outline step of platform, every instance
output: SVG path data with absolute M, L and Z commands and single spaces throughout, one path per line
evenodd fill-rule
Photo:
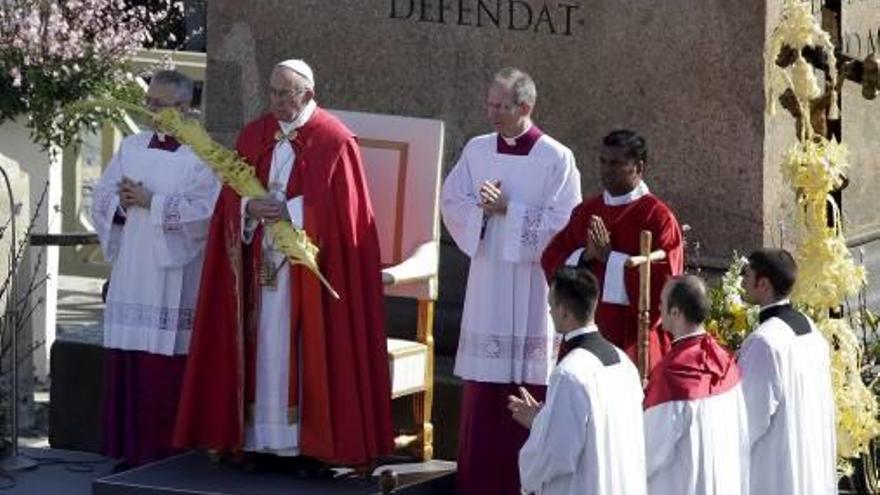
M 365 479 L 357 477 L 302 477 L 289 472 L 277 471 L 252 471 L 212 461 L 204 453 L 190 452 L 130 470 L 98 479 L 93 483 L 93 495 L 286 495 L 379 495 L 383 493 L 376 478 Z M 454 492 L 454 463 L 442 461 L 382 466 L 378 471 L 389 469 L 397 473 L 398 487 L 393 493 L 399 495 L 446 495 Z

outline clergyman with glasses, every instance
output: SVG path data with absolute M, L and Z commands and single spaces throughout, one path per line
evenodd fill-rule
M 508 396 L 519 396 L 521 386 L 539 400 L 543 400 L 550 373 L 555 363 L 555 332 L 547 308 L 548 287 L 539 262 L 546 243 L 567 223 L 572 208 L 581 201 L 580 177 L 572 150 L 543 132 L 531 120 L 538 93 L 533 79 L 521 69 L 507 68 L 498 72 L 490 83 L 485 102 L 486 117 L 494 132 L 471 138 L 444 184 L 440 200 L 444 224 L 460 250 L 471 258 L 454 373 L 464 380 L 460 425 L 457 481 L 459 494 L 502 495 L 519 493 L 518 453 L 530 433 L 507 412 Z
M 104 416 L 104 452 L 131 465 L 143 464 L 175 453 L 171 442 L 179 396 L 192 330 L 209 223 L 220 186 L 212 171 L 187 147 L 169 135 L 148 131 L 125 137 L 94 190 L 92 217 L 106 260 L 113 264 L 104 314 L 104 345 L 107 349 Z M 187 113 L 192 98 L 193 82 L 180 72 L 165 70 L 152 75 L 145 103 L 152 112 L 171 107 Z
M 291 59 L 274 65 L 269 81 L 269 112 L 244 126 L 236 147 L 270 193 L 265 197 L 243 198 L 227 187 L 222 192 L 212 221 L 190 359 L 185 378 L 175 436 L 175 444 L 263 459 L 253 453 L 310 458 L 304 469 L 323 469 L 322 463 L 363 466 L 390 452 L 393 446 L 390 409 L 391 403 L 378 237 L 356 137 L 336 118 L 316 104 L 315 74 L 303 60 Z M 266 228 L 275 222 L 289 222 L 305 231 L 319 248 L 319 267 L 341 298 L 335 299 L 309 270 L 288 263 Z

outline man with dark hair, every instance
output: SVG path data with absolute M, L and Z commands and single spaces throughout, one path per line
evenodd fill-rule
M 525 388 L 521 388 L 519 397 L 510 396 L 508 406 L 514 419 L 531 430 L 529 436 L 519 455 L 520 482 L 524 491 L 544 495 L 566 495 L 586 493 L 598 495 L 611 494 L 642 495 L 646 489 L 641 404 L 643 395 L 637 370 L 625 353 L 603 338 L 593 321 L 600 290 L 596 278 L 586 269 L 562 267 L 551 280 L 549 296 L 550 313 L 556 328 L 566 342 L 568 351 L 551 374 L 546 404 L 539 403 Z
M 740 372 L 732 355 L 718 344 L 713 337 L 705 332 L 703 324 L 709 313 L 710 303 L 703 282 L 695 276 L 687 275 L 672 279 L 666 284 L 661 295 L 662 326 L 673 336 L 671 351 L 653 368 L 646 390 L 645 416 L 646 459 L 649 495 L 748 495 L 749 450 L 747 416 L 740 380 Z
M 516 393 L 518 386 L 525 386 L 534 395 L 542 399 L 554 361 L 554 331 L 546 309 L 547 289 L 539 260 L 549 240 L 566 224 L 572 208 L 581 201 L 579 173 L 571 150 L 539 129 L 531 119 L 537 96 L 535 83 L 527 73 L 514 67 L 500 70 L 490 82 L 485 100 L 486 116 L 495 131 L 470 139 L 443 185 L 440 199 L 443 221 L 452 239 L 470 261 L 454 374 L 463 379 L 458 455 L 457 488 L 458 495 L 506 495 L 519 492 L 516 474 L 517 454 L 529 433 L 509 417 L 504 409 L 508 395 Z
M 739 353 L 739 361 L 743 374 L 743 387 L 748 415 L 751 456 L 750 489 L 753 494 L 775 493 L 792 495 L 827 494 L 837 493 L 836 478 L 836 431 L 834 403 L 830 371 L 830 356 L 827 342 L 808 317 L 791 306 L 789 297 L 797 277 L 797 266 L 792 256 L 783 249 L 761 249 L 751 254 L 744 270 L 742 284 L 747 302 L 761 306 L 759 325 L 746 339 Z
M 650 366 L 655 365 L 669 348 L 669 336 L 660 331 L 659 296 L 664 283 L 670 277 L 681 274 L 683 270 L 683 250 L 681 229 L 670 208 L 650 192 L 643 179 L 647 162 L 647 146 L 644 138 L 631 130 L 616 130 L 603 139 L 600 154 L 600 175 L 605 192 L 587 199 L 575 208 L 567 225 L 549 244 L 542 258 L 542 265 L 548 280 L 562 264 L 586 266 L 602 283 L 601 297 L 597 309 L 596 320 L 605 337 L 626 352 L 635 362 L 637 354 L 639 278 L 637 257 L 640 253 L 640 232 L 646 229 L 653 234 L 652 251 L 662 252 L 664 260 L 652 262 L 651 299 L 651 328 L 649 336 Z

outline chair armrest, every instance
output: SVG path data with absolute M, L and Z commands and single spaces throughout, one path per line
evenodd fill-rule
M 405 260 L 397 265 L 386 268 L 382 270 L 382 279 L 385 286 L 393 286 L 400 285 L 428 280 L 437 276 L 439 260 L 439 241 L 430 241 L 421 245 Z

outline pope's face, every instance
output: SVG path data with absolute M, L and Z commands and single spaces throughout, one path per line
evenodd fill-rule
M 314 96 L 313 91 L 306 88 L 306 81 L 294 71 L 283 67 L 277 67 L 273 70 L 270 80 L 270 109 L 277 119 L 283 121 L 293 121 L 300 113 Z
M 497 132 L 499 132 L 509 137 L 513 137 L 519 130 L 521 121 L 525 118 L 523 108 L 514 104 L 514 97 L 512 89 L 500 83 L 493 82 L 489 89 L 485 105 L 486 105 L 487 118 Z

